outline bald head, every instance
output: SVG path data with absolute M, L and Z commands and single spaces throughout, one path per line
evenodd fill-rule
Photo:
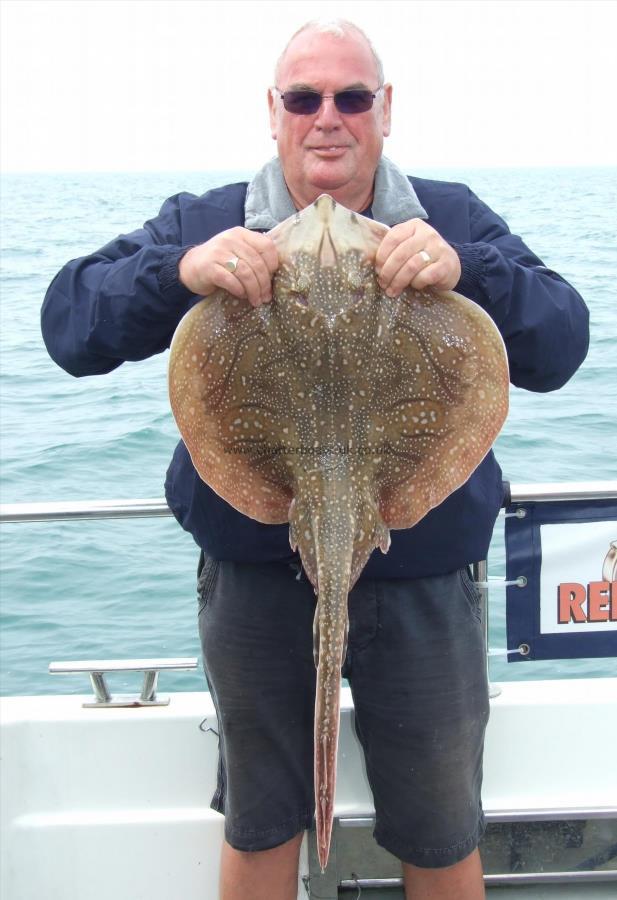
M 303 35 L 310 33 L 331 35 L 336 38 L 343 39 L 349 36 L 354 36 L 366 44 L 374 60 L 378 85 L 382 85 L 384 81 L 383 65 L 372 43 L 362 29 L 346 19 L 334 18 L 336 19 L 320 19 L 312 20 L 306 23 L 292 35 L 276 63 L 274 77 L 275 86 L 279 84 L 281 70 L 286 56 L 296 39 Z

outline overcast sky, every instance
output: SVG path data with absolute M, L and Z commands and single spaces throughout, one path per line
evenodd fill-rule
M 616 64 L 617 4 L 614 0 L 514 0 L 363 2 L 286 2 L 181 0 L 1 0 L 2 63 L 0 108 L 2 131 L 0 162 L 5 171 L 203 170 L 255 169 L 276 152 L 267 123 L 266 93 L 275 60 L 292 32 L 311 17 L 349 16 L 369 33 L 385 64 L 386 78 L 394 84 L 393 133 L 386 143 L 386 154 L 402 166 L 600 165 L 617 164 Z

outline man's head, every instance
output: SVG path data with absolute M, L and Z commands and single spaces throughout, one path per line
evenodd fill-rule
M 338 21 L 326 23 L 309 22 L 292 37 L 276 65 L 274 90 L 269 91 L 271 134 L 276 140 L 285 178 L 293 199 L 299 208 L 305 207 L 323 192 L 329 193 L 346 206 L 360 211 L 371 201 L 375 171 L 382 152 L 383 140 L 390 130 L 391 85 L 384 85 L 382 66 L 372 46 L 362 31 L 349 22 Z M 314 90 L 325 97 L 316 112 L 305 116 L 285 110 L 281 94 L 302 88 Z M 368 111 L 357 113 L 339 112 L 332 95 L 349 88 L 361 88 L 377 95 Z

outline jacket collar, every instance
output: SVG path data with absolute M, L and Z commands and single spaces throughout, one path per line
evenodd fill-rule
M 279 157 L 274 157 L 255 176 L 248 187 L 245 203 L 245 228 L 267 231 L 294 214 L 296 210 L 286 185 Z M 374 219 L 389 226 L 414 218 L 429 218 L 408 179 L 401 170 L 385 157 L 381 157 L 376 171 L 374 193 L 371 210 Z

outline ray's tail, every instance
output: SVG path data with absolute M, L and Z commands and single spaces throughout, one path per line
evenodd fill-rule
M 318 668 L 315 719 L 314 772 L 316 809 L 315 813 L 318 856 L 322 872 L 324 871 L 328 860 L 333 822 L 340 706 L 341 665 L 328 665 L 321 663 Z
M 325 521 L 323 513 L 314 517 L 313 524 L 318 580 L 318 602 L 315 619 L 314 636 L 315 659 L 317 666 L 317 684 L 314 735 L 314 766 L 317 846 L 320 865 L 323 872 L 328 860 L 333 819 L 339 725 L 341 671 L 347 647 L 348 615 L 348 599 L 353 549 L 354 526 L 353 517 L 348 510 L 331 511 Z

